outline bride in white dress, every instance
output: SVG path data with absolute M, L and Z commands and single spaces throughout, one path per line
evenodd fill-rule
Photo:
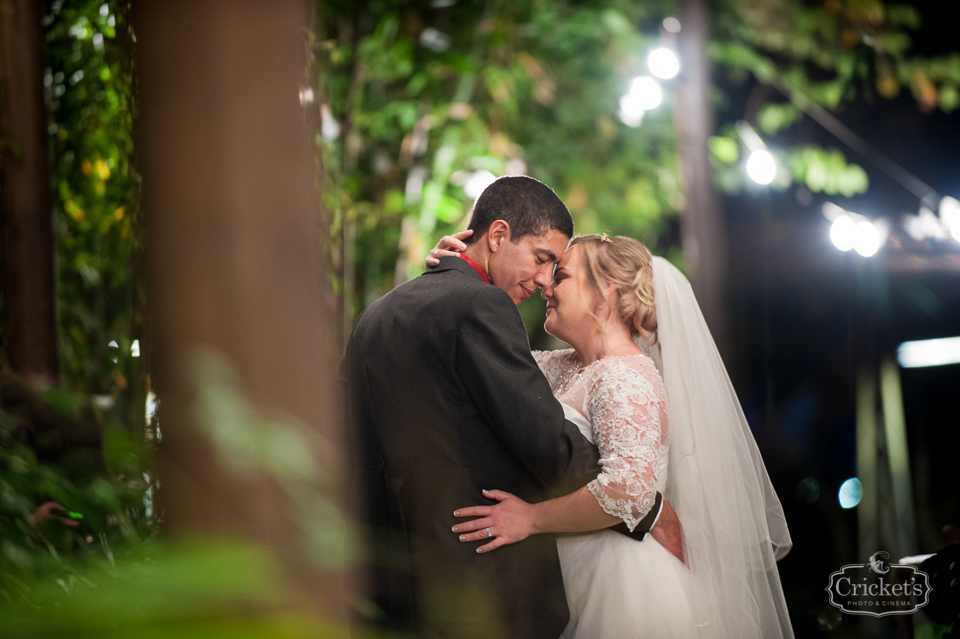
M 600 451 L 602 473 L 575 494 L 533 505 L 496 489 L 487 493 L 500 504 L 460 509 L 460 517 L 481 517 L 456 526 L 464 542 L 494 538 L 477 551 L 488 552 L 538 533 L 556 533 L 566 593 L 571 615 L 563 639 L 654 637 L 658 639 L 701 637 L 769 639 L 793 637 L 775 563 L 791 546 L 783 514 L 722 363 L 685 277 L 664 259 L 654 257 L 635 239 L 603 236 L 576 237 L 557 266 L 553 284 L 542 292 L 548 304 L 545 329 L 574 348 L 533 353 L 567 416 Z M 632 530 L 653 506 L 657 490 L 675 507 L 684 531 L 683 562 L 648 535 L 642 543 L 606 529 L 622 520 Z

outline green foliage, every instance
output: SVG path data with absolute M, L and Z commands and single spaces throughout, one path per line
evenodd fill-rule
M 737 161 L 740 156 L 738 145 L 735 139 L 725 136 L 714 136 L 710 138 L 709 143 L 712 159 L 723 164 L 731 164 Z
M 296 508 L 307 537 L 306 552 L 316 565 L 341 567 L 346 559 L 345 536 L 346 525 L 337 507 L 324 493 L 334 479 L 327 470 L 338 466 L 333 456 L 334 447 L 314 430 L 306 427 L 292 416 L 281 413 L 266 413 L 249 401 L 240 388 L 237 374 L 218 353 L 211 351 L 194 352 L 192 363 L 197 391 L 197 418 L 201 432 L 207 435 L 231 469 L 241 475 L 270 477 L 284 492 Z M 315 455 L 327 455 L 326 459 L 319 461 Z
M 132 384 L 142 384 L 142 375 L 128 358 L 111 358 L 108 343 L 124 339 L 128 349 L 142 322 L 135 269 L 138 262 L 139 177 L 132 164 L 134 112 L 131 39 L 125 1 L 77 0 L 67 3 L 61 0 L 51 3 L 45 21 L 47 66 L 44 81 L 51 95 L 51 120 L 49 128 L 53 150 L 54 216 L 58 267 L 58 303 L 62 371 L 70 388 L 117 397 Z
M 4 409 L 0 416 L 0 596 L 10 603 L 34 602 L 44 584 L 54 584 L 62 595 L 90 582 L 83 566 L 99 558 L 112 563 L 115 555 L 136 547 L 153 532 L 156 519 L 147 512 L 153 479 L 149 473 L 152 445 L 145 437 L 144 407 L 146 376 L 142 360 L 130 353 L 143 321 L 139 275 L 139 178 L 133 166 L 134 93 L 132 43 L 126 0 L 57 0 L 48 4 L 44 20 L 46 67 L 44 79 L 51 106 L 49 123 L 57 264 L 58 328 L 64 386 L 38 395 L 15 382 L 3 379 Z M 40 505 L 53 500 L 76 514 L 79 525 L 71 528 L 54 519 L 34 525 L 32 515 Z
M 46 67 L 43 80 L 50 99 L 49 133 L 51 142 L 59 341 L 64 387 L 49 390 L 39 399 L 17 384 L 4 380 L 4 393 L 15 387 L 22 401 L 11 404 L 5 395 L 0 430 L 4 463 L 0 468 L 0 541 L 3 545 L 0 587 L 8 600 L 31 597 L 25 585 L 32 579 L 76 579 L 77 560 L 94 555 L 107 556 L 148 536 L 154 522 L 146 513 L 150 443 L 145 437 L 144 408 L 146 377 L 144 362 L 130 351 L 143 323 L 139 272 L 139 178 L 133 166 L 134 87 L 132 45 L 127 0 L 57 0 L 48 4 L 44 22 Z M 83 516 L 77 528 L 66 527 L 55 520 L 34 527 L 30 514 L 46 501 L 54 501 Z
M 83 566 L 98 557 L 113 562 L 114 552 L 135 547 L 151 535 L 156 522 L 148 505 L 153 481 L 147 472 L 152 447 L 108 421 L 107 416 L 79 394 L 57 389 L 38 395 L 15 380 L 2 379 L 5 409 L 0 410 L 0 600 L 18 604 L 32 602 L 42 584 L 56 584 L 69 593 L 72 583 L 89 581 L 83 576 Z M 73 528 L 57 520 L 35 521 L 38 507 L 51 500 L 61 505 L 78 525 Z M 58 509 L 53 515 L 67 516 Z
M 0 602 L 4 639 L 32 639 L 40 637 L 73 637 L 106 639 L 151 638 L 246 639 L 347 638 L 347 629 L 282 606 L 282 602 L 302 598 L 284 590 L 280 567 L 269 549 L 226 539 L 198 539 L 183 544 L 153 543 L 146 554 L 142 548 L 127 552 L 112 562 L 101 559 L 87 562 L 83 572 L 52 582 L 24 581 L 33 594 L 29 603 Z M 311 612 L 319 603 L 311 600 L 303 608 Z
M 761 130 L 771 135 L 777 133 L 779 130 L 789 126 L 801 118 L 801 112 L 793 105 L 788 103 L 784 104 L 772 103 L 765 105 L 760 111 L 758 117 L 758 123 Z
M 868 176 L 860 166 L 847 163 L 842 153 L 835 149 L 826 150 L 814 145 L 810 145 L 797 149 L 793 149 L 787 154 L 786 163 L 796 181 L 806 185 L 812 192 L 823 192 L 831 195 L 838 194 L 848 197 L 865 192 L 868 187 Z
M 921 109 L 953 108 L 951 100 L 940 105 L 939 92 L 956 87 L 960 82 L 960 54 L 950 54 L 928 59 L 910 55 L 911 39 L 910 32 L 919 29 L 922 17 L 915 7 L 876 0 L 833 0 L 812 4 L 788 0 L 778 0 L 761 4 L 730 0 L 717 6 L 715 37 L 710 50 L 713 59 L 737 74 L 750 73 L 762 84 L 775 84 L 783 88 L 793 102 L 800 106 L 810 101 L 832 110 L 862 94 L 893 99 L 903 87 L 910 87 Z
M 904 88 L 909 88 L 922 112 L 928 112 L 938 108 L 948 113 L 960 107 L 960 54 L 955 52 L 930 59 L 911 55 L 911 32 L 921 28 L 921 15 L 915 7 L 905 4 L 893 4 L 877 0 L 827 0 L 813 4 L 791 0 L 758 3 L 732 0 L 714 5 L 713 31 L 709 54 L 738 83 L 751 74 L 759 84 L 752 97 L 757 118 L 751 123 L 767 135 L 784 134 L 811 102 L 834 112 L 859 96 L 893 99 Z M 856 165 L 848 164 L 839 149 L 828 152 L 812 147 L 787 149 L 787 163 L 794 178 L 814 191 L 850 196 L 867 190 L 866 172 Z M 742 175 L 732 167 L 722 165 L 717 173 L 718 183 L 724 191 L 737 191 L 742 185 Z M 772 85 L 790 101 L 781 104 L 781 97 L 766 90 Z
M 661 39 L 654 26 L 676 9 L 675 5 L 604 0 L 586 5 L 571 1 L 523 0 L 511 3 L 458 3 L 455 11 L 414 3 L 321 3 L 316 51 L 321 102 L 341 127 L 340 136 L 323 140 L 325 201 L 330 211 L 337 272 L 355 271 L 352 313 L 422 269 L 422 257 L 440 235 L 464 228 L 472 203 L 462 188 L 474 172 L 482 169 L 497 175 L 522 171 L 551 185 L 569 205 L 579 232 L 605 231 L 631 235 L 655 246 L 667 219 L 676 214 L 680 202 L 669 87 L 664 107 L 646 114 L 642 126 L 633 130 L 617 120 L 617 102 L 633 76 L 644 73 L 644 54 Z M 910 87 L 922 109 L 960 107 L 960 54 L 926 59 L 910 56 L 910 33 L 921 25 L 916 8 L 873 0 L 831 0 L 813 5 L 793 0 L 759 3 L 731 1 L 712 4 L 710 56 L 734 78 L 752 76 L 762 84 L 781 88 L 788 101 L 757 95 L 754 126 L 766 136 L 786 135 L 810 102 L 835 111 L 858 95 L 892 97 L 903 87 Z M 862 193 L 868 187 L 865 173 L 836 152 L 791 147 L 788 138 L 780 143 L 794 179 L 817 191 L 842 194 Z M 726 190 L 738 190 L 744 182 L 735 141 L 720 136 L 710 143 L 719 183 Z M 354 247 L 353 255 L 342 250 L 345 237 Z
M 470 175 L 483 169 L 496 175 L 524 172 L 552 186 L 570 206 L 579 232 L 607 231 L 640 237 L 654 244 L 666 218 L 676 213 L 677 179 L 672 120 L 668 109 L 649 113 L 640 129 L 631 129 L 617 120 L 618 101 L 634 76 L 642 72 L 645 54 L 659 39 L 642 35 L 640 24 L 662 20 L 668 7 L 614 0 L 588 4 L 526 0 L 512 3 L 461 3 L 453 10 L 393 1 L 366 5 L 321 3 L 317 55 L 321 99 L 341 126 L 340 137 L 321 141 L 325 168 L 324 200 L 332 214 L 336 266 L 344 272 L 342 245 L 344 223 L 355 225 L 356 311 L 403 280 L 422 271 L 424 255 L 441 235 L 464 228 L 472 202 L 463 189 Z M 435 32 L 441 29 L 449 44 L 437 43 Z
M 304 600 L 289 566 L 279 566 L 276 549 L 216 537 L 165 542 L 151 535 L 157 523 L 144 507 L 153 497 L 144 472 L 151 451 L 119 429 L 106 428 L 98 422 L 103 416 L 80 395 L 58 390 L 39 398 L 17 387 L 22 397 L 15 410 L 0 413 L 0 610 L 4 637 L 167 637 L 347 637 L 345 628 L 318 618 L 316 601 L 307 600 L 301 610 L 290 610 L 288 602 Z M 332 446 L 289 415 L 262 410 L 243 395 L 236 374 L 218 353 L 201 350 L 191 359 L 196 400 L 194 406 L 200 432 L 209 438 L 219 461 L 238 475 L 278 485 L 295 509 L 296 520 L 304 533 L 304 548 L 313 565 L 305 571 L 315 576 L 317 570 L 340 571 L 351 556 L 346 537 L 353 537 L 338 508 L 326 497 L 332 468 L 337 466 Z M 50 462 L 38 461 L 41 440 L 33 435 L 46 423 L 48 432 L 59 433 L 54 417 L 74 422 L 75 431 L 89 426 L 104 433 L 100 467 L 86 459 L 78 465 L 61 456 Z M 73 529 L 54 521 L 38 527 L 29 520 L 37 502 L 52 499 L 83 514 L 81 528 Z M 0 394 L 9 402 L 12 394 L 8 385 Z M 341 576 L 331 573 L 331 584 Z

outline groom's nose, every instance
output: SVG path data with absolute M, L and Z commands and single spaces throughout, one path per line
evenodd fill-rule
M 547 268 L 540 269 L 535 276 L 533 281 L 542 291 L 549 287 L 552 280 L 552 265 L 545 265 Z

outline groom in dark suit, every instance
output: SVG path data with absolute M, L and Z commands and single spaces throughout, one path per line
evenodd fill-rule
M 554 536 L 537 535 L 487 554 L 476 554 L 476 544 L 461 543 L 451 531 L 456 507 L 496 503 L 482 496 L 481 489 L 501 489 L 532 503 L 574 491 L 599 475 L 598 452 L 565 417 L 533 358 L 516 304 L 551 282 L 553 265 L 560 259 L 573 232 L 572 218 L 552 189 L 528 177 L 504 177 L 489 186 L 476 203 L 470 226 L 474 233 L 462 257 L 441 257 L 439 265 L 382 297 L 361 315 L 351 336 L 341 368 L 349 399 L 348 417 L 353 444 L 351 503 L 366 532 L 368 594 L 379 609 L 366 625 L 432 638 L 483 639 L 556 639 L 564 629 L 568 615 Z M 639 539 L 653 526 L 660 509 L 660 495 L 654 508 L 633 534 Z

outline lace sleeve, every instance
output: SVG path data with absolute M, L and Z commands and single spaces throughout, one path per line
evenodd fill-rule
M 601 474 L 587 486 L 605 512 L 621 518 L 632 531 L 650 510 L 655 502 L 657 488 L 661 439 L 661 411 L 663 407 L 662 385 L 657 385 L 658 380 L 622 364 L 604 371 L 593 385 L 589 399 L 589 408 L 601 459 Z
M 576 370 L 577 366 L 573 349 L 565 349 L 561 350 L 533 351 L 532 355 L 552 388 L 555 395 L 559 388 Z

